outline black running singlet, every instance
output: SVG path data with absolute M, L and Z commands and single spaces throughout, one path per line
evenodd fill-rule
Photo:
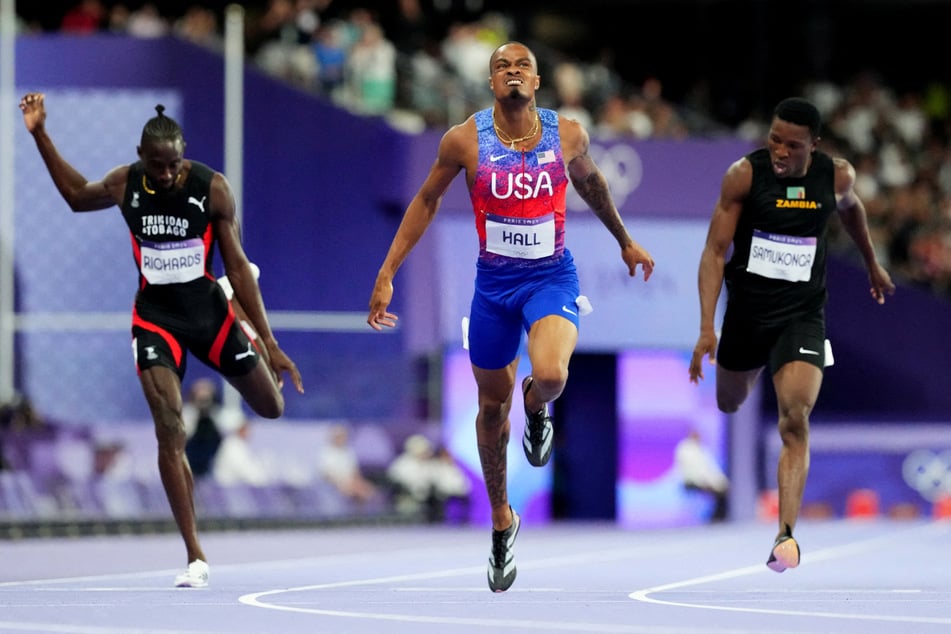
M 753 168 L 751 188 L 740 215 L 733 241 L 733 253 L 725 268 L 725 277 L 730 304 L 737 309 L 752 314 L 755 318 L 769 321 L 786 318 L 821 308 L 827 298 L 826 277 L 827 226 L 830 216 L 836 207 L 833 160 L 828 154 L 813 152 L 811 164 L 804 177 L 779 179 L 772 170 L 768 150 L 763 148 L 746 155 Z

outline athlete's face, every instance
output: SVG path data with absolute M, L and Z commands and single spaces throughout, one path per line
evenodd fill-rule
M 151 184 L 160 190 L 167 191 L 171 190 L 177 182 L 184 165 L 184 142 L 181 138 L 171 139 L 155 139 L 147 138 L 138 149 L 138 155 L 143 164 L 147 176 Z
M 815 149 L 819 139 L 813 137 L 808 127 L 788 122 L 774 116 L 767 138 L 767 145 L 774 174 L 779 178 L 802 177 L 808 169 L 812 153 Z
M 534 56 L 528 48 L 519 44 L 509 44 L 501 47 L 496 51 L 490 61 L 490 84 L 496 99 L 513 98 L 523 98 L 532 99 L 540 83 L 537 73 L 537 64 Z

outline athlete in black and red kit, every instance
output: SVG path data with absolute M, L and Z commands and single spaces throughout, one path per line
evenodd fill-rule
M 88 181 L 61 156 L 45 129 L 46 114 L 43 93 L 29 93 L 19 102 L 24 121 L 59 192 L 74 212 L 95 211 L 118 205 L 131 233 L 134 258 L 140 274 L 132 320 L 133 350 L 140 382 L 154 421 L 161 479 L 187 550 L 187 569 L 174 580 L 177 587 L 202 587 L 208 585 L 209 567 L 198 537 L 191 470 L 184 452 L 186 436 L 182 413 L 182 385 L 188 351 L 221 374 L 237 390 L 255 413 L 265 418 L 277 418 L 284 412 L 283 374 L 289 374 L 298 392 L 303 392 L 301 376 L 294 362 L 283 352 L 272 334 L 254 270 L 242 247 L 233 194 L 226 177 L 201 163 L 183 158 L 185 144 L 180 126 L 157 105 L 157 114 L 144 125 L 136 163 L 114 167 L 99 181 Z M 213 254 L 216 243 L 229 284 L 217 284 L 213 270 Z

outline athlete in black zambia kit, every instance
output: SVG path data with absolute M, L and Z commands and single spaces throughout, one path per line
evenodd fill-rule
M 800 510 L 809 464 L 809 417 L 819 395 L 825 366 L 831 362 L 825 345 L 826 263 L 826 226 L 834 210 L 860 252 L 867 268 L 872 299 L 880 304 L 896 289 L 887 271 L 878 263 L 870 237 L 864 205 L 854 190 L 855 170 L 850 163 L 817 150 L 822 119 L 817 108 L 805 99 L 789 98 L 776 105 L 765 146 L 732 163 L 723 179 L 699 265 L 700 331 L 688 372 L 692 383 L 703 378 L 702 357 L 716 361 L 716 388 L 718 408 L 726 413 L 736 412 L 748 396 L 765 366 L 769 366 L 778 403 L 778 429 L 783 443 L 777 469 L 779 500 L 779 530 L 766 564 L 777 573 L 799 565 L 800 547 L 792 535 Z M 719 344 L 714 323 L 716 306 L 725 278 L 728 296 Z M 733 253 L 728 263 L 725 258 L 732 243 Z
M 177 587 L 200 587 L 208 584 L 209 568 L 198 538 L 191 471 L 184 450 L 186 438 L 181 388 L 188 351 L 221 374 L 237 390 L 256 414 L 273 419 L 284 414 L 283 374 L 289 374 L 298 392 L 303 392 L 302 378 L 294 362 L 281 350 L 271 331 L 254 270 L 242 247 L 233 194 L 226 178 L 201 163 L 184 158 L 184 135 L 178 123 L 164 114 L 163 105 L 143 127 L 137 162 L 112 168 L 101 180 L 90 182 L 62 157 L 45 130 L 46 113 L 43 93 L 28 93 L 19 103 L 27 127 L 57 189 L 74 212 L 95 211 L 118 205 L 132 235 L 133 253 L 140 274 L 132 320 L 133 349 L 138 374 L 154 423 L 160 476 L 187 552 L 187 569 L 174 580 Z M 229 284 L 217 284 L 213 271 L 214 246 L 218 247 Z

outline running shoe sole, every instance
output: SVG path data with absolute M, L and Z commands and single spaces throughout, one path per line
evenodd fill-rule
M 794 568 L 798 566 L 800 562 L 800 550 L 798 544 L 794 538 L 790 536 L 782 536 L 776 540 L 766 565 L 772 570 L 780 573 L 789 568 Z

